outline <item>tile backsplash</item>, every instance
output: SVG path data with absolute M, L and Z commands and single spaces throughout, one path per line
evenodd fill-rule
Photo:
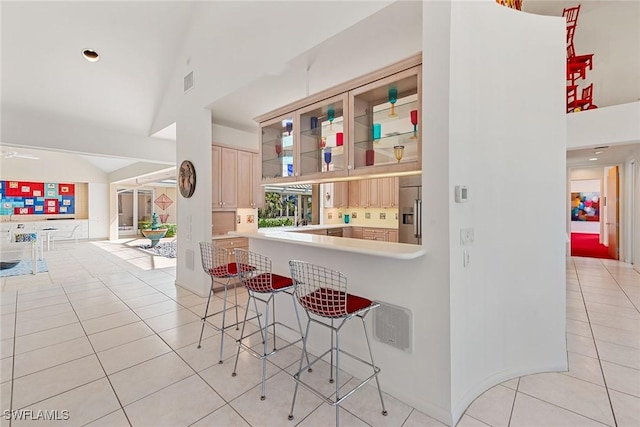
M 389 209 L 377 208 L 326 208 L 324 211 L 323 223 L 328 225 L 331 224 L 344 224 L 343 214 L 350 214 L 350 225 L 379 227 L 388 228 L 397 228 L 398 220 L 398 209 L 388 208 Z

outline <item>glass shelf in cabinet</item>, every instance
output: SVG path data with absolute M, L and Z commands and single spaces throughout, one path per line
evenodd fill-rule
M 391 111 L 391 107 L 373 111 L 373 116 L 374 122 L 381 121 L 391 121 L 410 117 L 410 111 L 418 109 L 418 101 L 412 101 L 400 105 L 396 104 L 395 109 L 396 117 L 388 117 Z M 368 124 L 371 119 L 371 114 L 369 113 L 363 115 L 359 115 L 354 118 L 355 122 L 361 124 Z
M 334 121 L 333 126 L 327 125 L 322 126 L 315 129 L 310 129 L 300 131 L 301 136 L 310 137 L 319 137 L 324 136 L 333 135 L 338 132 L 344 132 L 343 127 L 343 122 L 342 121 L 335 123 Z
M 283 137 L 275 137 L 268 139 L 263 139 L 262 141 L 262 145 L 268 145 L 275 146 L 277 142 L 281 142 L 281 144 L 283 140 L 287 140 L 288 142 L 289 138 L 293 141 L 293 136 L 290 137 L 286 135 L 281 136 Z
M 392 147 L 399 144 L 404 145 L 412 142 L 416 142 L 418 140 L 412 138 L 414 134 L 413 130 L 405 132 L 394 132 L 386 134 L 379 139 L 373 141 L 369 139 L 365 140 L 356 141 L 355 144 L 358 145 L 368 144 L 374 142 L 374 147 L 379 145 L 382 146 L 388 146 Z
M 301 156 L 310 157 L 317 157 L 322 156 L 325 151 L 330 150 L 333 158 L 339 157 L 344 154 L 344 146 L 330 146 L 332 147 L 327 147 L 323 149 L 317 148 L 319 149 L 300 152 Z

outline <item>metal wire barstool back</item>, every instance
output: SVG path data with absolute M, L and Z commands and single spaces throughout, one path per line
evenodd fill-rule
M 199 242 L 203 270 L 209 275 L 218 278 L 224 278 L 236 275 L 236 271 L 231 271 L 235 265 L 229 263 L 229 252 L 224 248 L 216 248 L 209 242 Z
M 243 249 L 235 248 L 236 265 L 239 266 L 238 271 L 241 281 L 247 290 L 262 293 L 272 292 L 275 290 L 273 286 L 272 263 L 269 258 L 260 254 Z
M 289 261 L 291 276 L 296 286 L 295 294 L 300 304 L 307 310 L 311 312 L 324 317 L 335 318 L 344 317 L 349 315 L 347 304 L 347 278 L 343 273 L 303 261 L 293 260 Z

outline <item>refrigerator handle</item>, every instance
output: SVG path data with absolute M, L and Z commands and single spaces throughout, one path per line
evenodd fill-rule
M 414 202 L 414 237 L 420 239 L 422 230 L 421 229 L 421 200 L 417 198 Z

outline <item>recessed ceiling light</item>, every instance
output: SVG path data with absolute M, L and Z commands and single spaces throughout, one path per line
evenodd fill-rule
M 597 151 L 593 154 L 599 155 L 597 154 L 601 154 L 604 152 L 602 151 Z
M 95 62 L 99 61 L 100 58 L 99 53 L 92 49 L 85 49 L 82 51 L 82 55 L 87 61 L 91 62 Z
M 592 158 L 589 158 L 589 161 L 596 161 L 599 159 L 595 157 Z

